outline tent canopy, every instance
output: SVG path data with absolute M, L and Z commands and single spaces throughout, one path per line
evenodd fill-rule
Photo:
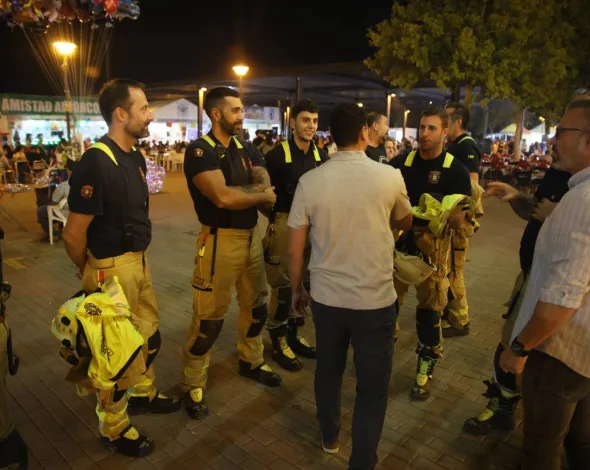
M 516 125 L 515 123 L 506 127 L 502 130 L 498 134 L 503 134 L 512 135 L 516 134 Z M 532 131 L 530 131 L 523 127 L 523 134 L 528 134 Z
M 179 99 L 170 101 L 160 101 L 152 102 L 150 108 L 154 116 L 154 121 L 179 122 L 198 121 L 198 106 L 183 98 Z

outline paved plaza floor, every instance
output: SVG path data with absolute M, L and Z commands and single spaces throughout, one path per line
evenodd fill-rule
M 16 351 L 21 357 L 21 371 L 8 379 L 9 400 L 12 416 L 31 452 L 31 469 L 64 470 L 133 469 L 298 470 L 346 469 L 351 450 L 350 431 L 355 393 L 354 367 L 349 357 L 343 385 L 341 449 L 335 457 L 324 453 L 318 445 L 313 388 L 314 361 L 304 359 L 304 369 L 297 373 L 283 372 L 283 386 L 275 391 L 260 386 L 237 375 L 237 305 L 234 298 L 212 356 L 208 395 L 210 416 L 200 421 L 190 420 L 184 411 L 171 415 L 147 415 L 132 418 L 138 428 L 156 440 L 156 451 L 145 459 L 133 459 L 113 454 L 99 443 L 94 397 L 78 398 L 72 385 L 63 381 L 68 368 L 58 354 L 58 343 L 48 328 L 57 308 L 80 288 L 72 264 L 67 257 L 61 240 L 52 245 L 40 242 L 42 232 L 36 221 L 34 193 L 16 195 L 9 208 L 29 231 L 16 230 L 6 219 L 0 222 L 7 234 L 3 246 L 5 280 L 14 286 L 8 307 Z M 415 376 L 416 358 L 415 303 L 411 294 L 400 314 L 401 334 L 395 348 L 393 373 L 389 389 L 389 406 L 379 449 L 380 469 L 458 470 L 517 469 L 522 439 L 519 407 L 519 428 L 511 433 L 495 433 L 486 437 L 472 437 L 461 432 L 464 420 L 479 413 L 486 403 L 483 381 L 492 374 L 492 358 L 497 344 L 506 302 L 518 271 L 518 245 L 524 225 L 504 202 L 487 200 L 481 229 L 472 240 L 466 271 L 471 320 L 471 336 L 445 341 L 445 357 L 435 372 L 431 397 L 424 404 L 410 401 L 408 393 Z M 148 252 L 160 310 L 163 347 L 156 361 L 157 386 L 165 393 L 177 392 L 182 375 L 182 349 L 192 313 L 190 283 L 198 224 L 182 173 L 169 173 L 162 192 L 151 199 L 153 242 Z M 267 363 L 278 370 L 271 357 L 269 339 L 265 332 Z M 315 337 L 311 320 L 304 329 L 308 339 Z

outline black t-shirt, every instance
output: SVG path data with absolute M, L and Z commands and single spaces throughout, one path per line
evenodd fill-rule
M 546 173 L 537 190 L 534 196 L 537 201 L 544 199 L 548 199 L 553 202 L 559 202 L 568 190 L 568 182 L 571 176 L 570 172 L 554 169 L 552 166 Z M 528 274 L 532 266 L 536 241 L 543 223 L 533 219 L 530 219 L 522 235 L 519 253 L 521 268 L 524 273 Z
M 366 155 L 374 161 L 387 164 L 388 162 L 385 149 L 383 144 L 378 145 L 380 146 L 375 147 L 368 145 L 365 151 Z
M 267 169 L 270 175 L 271 183 L 275 188 L 275 192 L 277 195 L 277 200 L 274 207 L 276 212 L 280 212 L 289 213 L 292 205 L 293 199 L 299 180 L 303 174 L 325 162 L 329 159 L 328 154 L 322 149 L 317 148 L 321 161 L 316 163 L 314 152 L 314 145 L 312 142 L 306 154 L 297 146 L 292 138 L 288 141 L 291 154 L 292 163 L 286 163 L 285 151 L 282 145 L 279 145 L 265 155 Z
M 252 184 L 252 166 L 258 166 L 265 167 L 264 157 L 261 153 L 252 143 L 233 137 L 227 150 L 216 138 L 211 131 L 208 135 L 216 145 L 215 149 L 202 138 L 194 141 L 186 148 L 184 162 L 184 171 L 189 191 L 193 200 L 195 210 L 201 224 L 218 228 L 251 229 L 256 226 L 258 216 L 256 207 L 240 210 L 220 209 L 199 190 L 193 181 L 194 176 L 206 171 L 221 170 L 228 186 L 243 186 Z M 242 149 L 238 147 L 237 142 L 239 142 Z
M 100 259 L 122 255 L 127 251 L 125 246 L 123 224 L 132 223 L 132 246 L 131 251 L 138 252 L 146 250 L 150 243 L 152 230 L 149 218 L 149 191 L 146 179 L 147 169 L 145 159 L 140 151 L 136 149 L 128 153 L 123 151 L 109 136 L 104 136 L 98 141 L 108 145 L 118 163 L 117 166 L 103 150 L 91 148 L 84 153 L 79 163 L 75 166 L 69 182 L 70 188 L 68 203 L 71 212 L 90 215 L 95 215 L 87 231 L 87 246 L 94 257 Z M 124 210 L 130 212 L 124 217 Z
M 476 143 L 468 134 L 464 133 L 452 142 L 450 144 L 447 150 L 450 153 L 465 165 L 470 173 L 479 173 L 481 153 Z
M 411 166 L 406 166 L 409 154 L 397 156 L 388 163 L 392 166 L 399 169 L 403 175 L 408 193 L 412 206 L 419 206 L 419 201 L 422 194 L 427 193 L 434 197 L 441 198 L 448 195 L 458 194 L 471 195 L 471 181 L 466 167 L 456 158 L 453 159 L 449 168 L 443 168 L 446 152 L 441 153 L 441 155 L 432 160 L 425 160 L 420 157 L 420 151 L 417 151 L 412 162 Z

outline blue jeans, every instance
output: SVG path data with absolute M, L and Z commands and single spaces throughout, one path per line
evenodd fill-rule
M 315 377 L 315 392 L 318 422 L 324 442 L 329 443 L 339 440 L 340 422 L 341 390 L 349 343 L 353 346 L 354 353 L 353 357 L 357 379 L 356 395 L 352 427 L 352 453 L 349 464 L 350 470 L 371 470 L 377 465 L 377 448 L 383 427 L 388 397 L 388 387 L 393 365 L 393 339 L 397 314 L 395 305 L 375 310 L 356 310 L 332 307 L 312 301 L 312 309 L 316 332 L 317 363 Z

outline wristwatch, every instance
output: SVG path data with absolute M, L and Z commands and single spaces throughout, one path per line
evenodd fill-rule
M 511 344 L 511 350 L 513 354 L 519 357 L 526 357 L 530 354 L 530 350 L 526 350 L 523 344 L 518 341 L 518 338 L 515 338 L 513 342 Z

